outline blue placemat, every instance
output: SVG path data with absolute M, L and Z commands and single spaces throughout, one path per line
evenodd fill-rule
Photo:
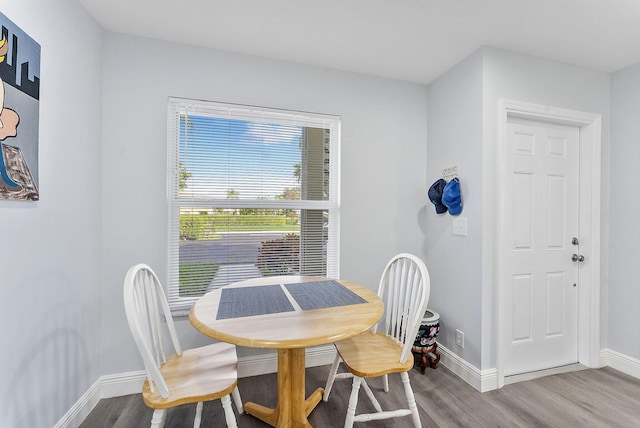
M 221 291 L 221 296 L 216 319 L 225 319 L 268 314 L 295 311 L 280 285 L 268 285 L 266 286 L 258 286 L 234 288 L 223 288 Z
M 366 303 L 367 301 L 344 286 L 337 281 L 333 280 L 308 282 L 301 283 L 285 284 L 285 286 L 302 310 L 310 310 Z

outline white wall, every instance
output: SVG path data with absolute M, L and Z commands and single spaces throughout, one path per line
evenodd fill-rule
M 494 48 L 484 48 L 484 148 L 483 157 L 484 173 L 483 177 L 484 183 L 483 210 L 485 237 L 483 253 L 485 258 L 483 277 L 483 363 L 482 368 L 495 367 L 496 350 L 495 323 L 495 315 L 496 311 L 494 299 L 495 276 L 491 260 L 495 250 L 494 239 L 496 227 L 494 214 L 496 209 L 496 194 L 491 190 L 496 188 L 496 146 L 498 139 L 498 100 L 502 98 L 598 114 L 602 115 L 602 188 L 607 190 L 609 182 L 608 174 L 610 119 L 610 74 L 559 63 Z M 608 199 L 607 192 L 603 191 L 602 199 L 601 221 L 602 265 L 600 282 L 601 290 L 601 302 L 606 299 L 607 286 Z M 601 305 L 601 320 L 607 320 L 606 305 Z
M 39 180 L 40 200 L 36 202 L 0 201 L 0 273 L 0 342 L 2 346 L 0 359 L 0 427 L 52 427 L 99 376 L 100 288 L 100 220 L 101 29 L 75 0 L 7 0 L 2 2 L 2 12 L 41 45 L 41 83 L 39 145 Z
M 431 210 L 429 214 L 426 240 L 428 265 L 435 279 L 431 307 L 440 313 L 442 324 L 440 342 L 480 370 L 495 368 L 497 354 L 494 256 L 495 252 L 496 170 L 498 131 L 498 101 L 502 98 L 593 113 L 602 114 L 602 189 L 608 188 L 610 104 L 610 74 L 541 59 L 504 50 L 486 47 L 476 52 L 429 85 L 428 175 L 430 183 L 440 177 L 443 168 L 457 164 L 462 185 L 464 206 L 462 215 L 468 218 L 468 237 L 451 236 L 451 215 L 438 216 Z M 604 191 L 602 201 L 601 221 L 602 262 L 601 279 L 602 325 L 606 322 L 608 242 L 608 193 Z M 460 349 L 455 344 L 455 328 L 465 332 L 465 349 Z
M 376 289 L 381 271 L 388 259 L 399 251 L 421 253 L 424 237 L 422 233 L 425 201 L 426 123 L 426 90 L 424 86 L 245 56 L 108 33 L 105 37 L 102 171 L 103 175 L 103 285 L 102 374 L 118 373 L 142 368 L 125 322 L 121 293 L 123 276 L 130 265 L 143 261 L 156 268 L 162 281 L 166 278 L 167 219 L 165 190 L 167 97 L 174 96 L 341 115 L 342 120 L 342 171 L 341 276 Z M 190 346 L 207 341 L 185 321 L 180 322 L 184 344 Z M 240 348 L 241 356 L 252 352 Z
M 429 85 L 427 172 L 427 187 L 442 176 L 443 169 L 457 165 L 462 190 L 463 210 L 459 217 L 467 218 L 468 236 L 452 236 L 452 216 L 448 213 L 436 214 L 434 205 L 428 201 L 426 217 L 427 229 L 424 243 L 427 265 L 431 275 L 432 291 L 429 308 L 439 313 L 441 330 L 438 339 L 441 344 L 475 366 L 480 367 L 481 359 L 480 350 L 482 338 L 481 332 L 482 268 L 482 120 L 483 58 L 481 52 L 476 52 Z M 465 349 L 455 346 L 455 329 L 461 330 L 465 335 Z
M 640 111 L 640 64 L 612 74 L 612 115 L 610 193 L 610 253 L 608 299 L 608 348 L 640 360 L 640 288 L 638 284 L 640 276 L 640 248 L 637 244 L 640 240 L 640 202 L 637 197 L 637 184 L 640 180 L 640 129 L 639 125 Z

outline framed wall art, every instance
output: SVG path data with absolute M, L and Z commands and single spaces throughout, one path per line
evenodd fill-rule
M 39 200 L 38 179 L 39 100 L 40 96 L 40 45 L 0 12 L 0 150 L 0 200 L 19 200 L 34 201 Z

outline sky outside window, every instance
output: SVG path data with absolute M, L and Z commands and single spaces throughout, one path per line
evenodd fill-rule
M 295 174 L 297 165 L 301 165 L 301 142 L 302 127 L 259 122 L 191 115 L 180 119 L 180 142 L 179 161 L 190 176 L 187 181 L 187 187 L 180 192 L 182 196 L 199 196 L 217 199 L 226 199 L 231 192 L 239 199 L 274 199 L 284 193 L 285 189 L 299 187 L 298 179 Z

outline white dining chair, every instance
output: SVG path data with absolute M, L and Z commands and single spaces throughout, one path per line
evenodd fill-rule
M 327 380 L 323 399 L 327 402 L 335 379 L 353 378 L 352 386 L 344 428 L 352 427 L 355 422 L 386 419 L 411 415 L 414 427 L 420 428 L 421 424 L 417 407 L 407 372 L 415 365 L 411 349 L 421 321 L 427 308 L 430 292 L 430 279 L 427 268 L 419 258 L 410 254 L 403 253 L 395 256 L 386 265 L 380 280 L 378 294 L 385 305 L 385 314 L 383 319 L 370 330 L 348 339 L 335 343 L 337 353 Z M 409 409 L 383 410 L 364 378 L 382 377 L 384 390 L 389 391 L 388 376 L 392 373 L 400 373 Z M 355 415 L 360 385 L 365 391 L 377 412 Z M 337 374 L 341 360 L 348 372 Z
M 237 358 L 235 346 L 221 342 L 193 349 L 182 350 L 177 337 L 173 321 L 163 289 L 156 275 L 150 267 L 144 264 L 139 264 L 129 268 L 124 281 L 124 303 L 126 315 L 131 332 L 143 360 L 147 376 L 142 389 L 142 396 L 145 403 L 154 410 L 151 424 L 151 428 L 160 428 L 164 426 L 167 409 L 184 404 L 197 403 L 194 428 L 200 427 L 203 402 L 217 399 L 221 399 L 227 427 L 238 427 L 231 405 L 230 394 L 232 395 L 239 413 L 243 413 L 242 402 L 237 387 Z M 165 346 L 165 341 L 170 342 L 169 346 Z M 168 330 L 170 340 L 166 340 Z M 166 318 L 164 323 L 160 317 Z

